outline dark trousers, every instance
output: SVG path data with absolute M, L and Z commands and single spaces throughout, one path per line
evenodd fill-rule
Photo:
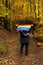
M 20 54 L 24 53 L 23 52 L 23 49 L 25 45 L 25 55 L 28 55 L 28 45 L 30 44 L 26 43 L 21 43 Z

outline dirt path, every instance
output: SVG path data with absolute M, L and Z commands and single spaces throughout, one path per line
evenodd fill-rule
M 29 51 L 28 56 L 25 56 L 23 52 L 23 55 L 20 55 L 20 48 L 19 35 L 20 34 L 16 33 L 9 32 L 5 30 L 0 30 L 0 35 L 5 37 L 2 38 L 6 38 L 5 39 L 7 43 L 8 48 L 8 52 L 9 54 L 7 56 L 3 57 L 0 58 L 0 65 L 43 65 L 43 49 L 37 47 L 35 43 L 32 39 L 30 40 Z

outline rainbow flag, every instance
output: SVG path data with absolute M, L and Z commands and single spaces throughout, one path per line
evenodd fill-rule
M 22 25 L 18 25 L 17 30 L 18 32 L 22 30 L 29 31 L 30 31 L 30 30 L 32 26 L 32 24 L 22 24 L 24 25 L 20 24 Z

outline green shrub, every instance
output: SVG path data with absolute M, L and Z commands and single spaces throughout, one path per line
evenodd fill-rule
M 0 40 L 0 56 L 6 55 L 8 51 L 8 49 L 6 45 L 4 40 Z

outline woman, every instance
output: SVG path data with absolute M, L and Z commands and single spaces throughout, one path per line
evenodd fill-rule
M 23 30 L 24 31 L 20 31 L 20 44 L 21 42 L 20 54 L 24 53 L 23 52 L 23 49 L 25 45 L 25 55 L 28 55 L 28 51 L 29 39 L 29 35 L 27 31 Z

